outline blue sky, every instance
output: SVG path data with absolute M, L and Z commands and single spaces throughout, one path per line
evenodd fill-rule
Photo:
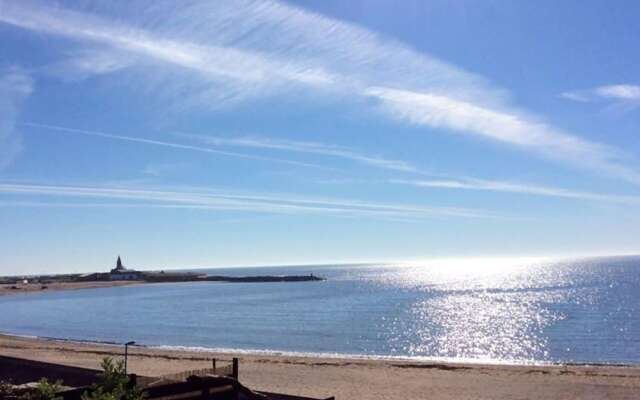
M 438 257 L 542 256 L 637 253 L 640 230 L 640 77 L 637 69 L 640 5 L 636 2 L 472 2 L 418 1 L 180 2 L 176 2 L 0 1 L 0 274 L 104 270 L 119 253 L 131 267 L 146 268 L 416 260 Z

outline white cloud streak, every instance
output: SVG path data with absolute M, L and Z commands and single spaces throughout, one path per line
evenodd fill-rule
M 608 85 L 596 87 L 595 88 L 563 92 L 561 96 L 568 99 L 581 102 L 590 102 L 606 100 L 612 100 L 626 102 L 640 102 L 640 85 L 622 84 L 617 84 L 615 85 Z
M 3 169 L 12 163 L 21 151 L 22 147 L 22 142 L 20 134 L 16 129 L 16 120 L 20 111 L 22 103 L 33 92 L 33 81 L 31 77 L 23 71 L 16 69 L 11 69 L 0 76 L 0 169 Z
M 339 178 L 319 181 L 319 183 L 338 184 L 369 183 L 387 183 L 436 188 L 473 190 L 525 194 L 583 200 L 633 204 L 640 204 L 640 197 L 634 196 L 603 194 L 579 191 L 556 187 L 541 186 L 533 184 L 491 180 L 468 177 L 453 177 L 446 174 L 423 171 L 407 162 L 370 156 L 348 148 L 315 142 L 305 142 L 252 137 L 228 138 L 204 135 L 177 133 L 179 137 L 195 139 L 211 146 L 229 146 L 236 147 L 279 150 L 298 153 L 308 153 L 342 158 L 378 168 L 435 178 L 420 180 L 394 179 L 383 181 L 359 180 L 351 178 Z M 190 150 L 263 161 L 283 163 L 322 169 L 331 169 L 318 165 L 241 153 L 229 152 L 183 144 L 116 135 L 99 132 L 25 122 L 18 124 L 26 126 L 107 138 L 157 146 L 173 147 L 182 150 Z M 158 176 L 165 172 L 185 167 L 185 164 L 161 164 L 147 166 L 143 173 Z
M 314 164 L 270 157 L 218 150 L 204 147 L 165 141 L 129 136 L 112 134 L 103 132 L 79 129 L 43 124 L 32 122 L 21 122 L 20 125 L 33 128 L 37 128 L 66 133 L 97 137 L 121 141 L 138 143 L 143 144 L 197 152 L 236 158 L 279 163 L 301 167 L 328 170 L 336 170 L 332 168 Z
M 109 51 L 93 49 L 88 49 L 69 53 L 63 61 L 56 62 L 46 65 L 40 69 L 44 73 L 62 80 L 71 82 L 80 81 L 95 76 L 104 75 L 108 75 L 127 68 L 136 64 L 136 59 L 134 55 L 116 51 Z
M 551 159 L 580 166 L 598 172 L 624 179 L 635 184 L 640 184 L 640 172 L 623 164 L 627 156 L 613 147 L 588 141 L 556 129 L 542 122 L 537 121 L 521 113 L 489 108 L 469 102 L 458 100 L 445 96 L 380 87 L 367 90 L 368 94 L 379 99 L 390 114 L 399 119 L 408 121 L 414 124 L 449 129 L 460 132 L 468 133 L 524 148 Z
M 197 191 L 173 190 L 148 190 L 108 187 L 71 186 L 0 183 L 0 193 L 6 195 L 36 197 L 98 198 L 112 200 L 114 207 L 134 206 L 129 203 L 123 205 L 120 201 L 142 201 L 141 206 L 246 212 L 257 213 L 300 215 L 322 215 L 353 218 L 406 219 L 411 221 L 442 217 L 457 218 L 500 218 L 499 216 L 479 210 L 449 207 L 432 207 L 365 202 L 354 200 L 299 197 L 287 195 L 259 194 L 201 190 Z M 5 206 L 29 205 L 40 206 L 59 204 L 70 205 L 70 203 L 51 203 L 35 202 L 30 199 L 23 202 L 4 202 Z
M 469 178 L 462 179 L 419 180 L 402 180 L 398 179 L 390 181 L 391 183 L 429 188 L 483 191 L 513 193 L 520 194 L 574 199 L 603 202 L 607 202 L 634 205 L 640 205 L 640 196 L 617 195 L 603 194 L 581 191 L 570 190 L 563 188 L 536 185 L 512 182 L 485 180 Z
M 188 169 L 188 165 L 185 163 L 153 163 L 148 165 L 141 171 L 145 174 L 157 177 L 169 174 L 169 175 L 181 170 Z
M 399 120 L 425 127 L 465 133 L 512 145 L 548 158 L 640 185 L 640 171 L 626 165 L 630 161 L 616 149 L 587 140 L 553 127 L 510 105 L 505 91 L 490 85 L 482 78 L 357 26 L 276 2 L 182 2 L 177 7 L 174 2 L 129 3 L 128 16 L 117 15 L 113 18 L 99 17 L 79 9 L 73 10 L 48 7 L 42 3 L 4 1 L 0 3 L 0 21 L 26 29 L 60 35 L 91 44 L 101 44 L 157 63 L 153 73 L 147 65 L 141 73 L 147 81 L 163 74 L 173 78 L 177 70 L 188 72 L 181 80 L 168 78 L 164 89 L 183 102 L 185 97 L 175 94 L 188 92 L 193 100 L 212 107 L 228 101 L 301 89 L 313 89 L 315 93 L 334 93 L 333 98 L 354 100 L 362 105 L 365 99 L 375 99 L 383 112 Z M 602 92 L 610 96 L 633 96 L 633 91 L 619 87 Z M 91 11 L 113 16 L 113 8 L 97 4 Z M 172 22 L 159 25 L 155 21 L 166 21 L 169 16 Z M 195 81 L 190 77 L 194 74 L 200 78 Z
M 610 98 L 624 100 L 640 100 L 640 86 L 636 85 L 610 85 L 596 88 L 595 91 L 599 96 L 606 98 Z
M 280 59 L 272 54 L 267 56 L 260 51 L 225 45 L 218 40 L 225 33 L 216 30 L 216 26 L 227 25 L 234 16 L 220 15 L 219 10 L 228 6 L 211 4 L 207 14 L 212 18 L 217 15 L 221 20 L 208 22 L 206 27 L 200 24 L 202 16 L 186 14 L 202 5 L 185 2 L 176 9 L 175 3 L 169 2 L 146 3 L 147 9 L 141 13 L 154 20 L 154 12 L 164 14 L 155 16 L 164 19 L 170 14 L 175 20 L 194 17 L 193 23 L 209 35 L 207 41 L 195 40 L 193 31 L 190 35 L 183 33 L 190 28 L 187 24 L 179 24 L 169 33 L 157 28 L 151 30 L 150 23 L 143 21 L 129 21 L 125 23 L 118 23 L 84 12 L 51 7 L 41 2 L 5 2 L 0 2 L 0 21 L 26 29 L 59 35 L 95 44 L 103 44 L 111 54 L 116 50 L 135 57 L 196 73 L 209 84 L 197 91 L 204 101 L 214 100 L 220 102 L 232 99 L 263 95 L 267 91 L 287 89 L 291 84 L 321 88 L 334 82 L 334 78 L 320 67 L 315 67 L 285 59 Z M 80 66 L 87 71 L 93 69 L 95 73 L 105 73 L 111 66 L 105 70 L 104 55 L 94 51 L 95 59 L 83 58 Z M 150 74 L 151 64 L 143 62 L 145 69 L 146 78 L 162 76 L 157 69 Z M 170 78 L 173 71 L 164 69 L 163 73 Z M 190 89 L 203 85 L 200 79 L 197 84 L 191 85 Z M 229 8 L 227 12 L 243 7 L 239 3 L 237 7 Z
M 314 154 L 344 159 L 374 167 L 396 171 L 419 173 L 418 169 L 407 162 L 400 160 L 396 160 L 362 154 L 351 149 L 344 147 L 315 142 L 311 142 L 297 141 L 259 137 L 245 137 L 227 138 L 208 135 L 178 134 L 182 137 L 186 137 L 200 141 L 213 146 L 224 146 L 278 150 L 299 153 Z

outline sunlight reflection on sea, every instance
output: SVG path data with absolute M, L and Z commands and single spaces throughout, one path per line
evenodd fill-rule
M 290 283 L 242 283 L 232 284 L 186 283 L 117 287 L 107 289 L 44 293 L 0 298 L 0 331 L 26 335 L 113 342 L 132 340 L 152 346 L 183 346 L 196 348 L 335 356 L 402 357 L 487 362 L 595 362 L 640 363 L 640 257 L 612 257 L 572 260 L 528 259 L 449 259 L 387 265 L 294 266 L 282 267 L 212 269 L 206 271 L 218 275 L 259 275 L 314 274 L 328 277 L 324 282 Z

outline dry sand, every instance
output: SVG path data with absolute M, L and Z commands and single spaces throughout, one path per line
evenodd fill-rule
M 252 389 L 320 397 L 334 396 L 338 399 L 592 399 L 640 399 L 640 367 L 592 366 L 518 366 L 463 364 L 446 364 L 406 361 L 388 361 L 348 359 L 328 359 L 280 356 L 240 355 L 240 381 Z M 112 346 L 51 341 L 7 336 L 0 336 L 0 354 L 84 367 L 97 368 L 101 358 L 108 355 L 122 355 L 122 348 Z M 130 349 L 129 370 L 142 375 L 153 376 L 210 366 L 210 359 L 214 357 L 228 359 L 231 354 L 173 351 L 136 347 Z
M 137 281 L 94 281 L 92 282 L 55 282 L 44 284 L 37 283 L 19 284 L 0 284 L 0 295 L 12 295 L 19 294 L 36 293 L 52 291 L 69 290 L 88 289 L 101 288 L 140 284 L 144 284 L 143 282 Z

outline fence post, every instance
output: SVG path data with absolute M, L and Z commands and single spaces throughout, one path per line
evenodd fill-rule
M 232 367 L 232 375 L 234 379 L 238 380 L 238 358 L 234 357 L 232 361 L 233 362 Z
M 200 381 L 200 386 L 202 390 L 202 399 L 204 400 L 209 399 L 209 387 L 202 378 Z
M 212 360 L 212 364 L 213 374 L 216 375 L 216 360 L 214 357 Z
M 129 388 L 134 388 L 137 384 L 137 375 L 135 374 L 129 374 L 129 383 L 128 381 Z

